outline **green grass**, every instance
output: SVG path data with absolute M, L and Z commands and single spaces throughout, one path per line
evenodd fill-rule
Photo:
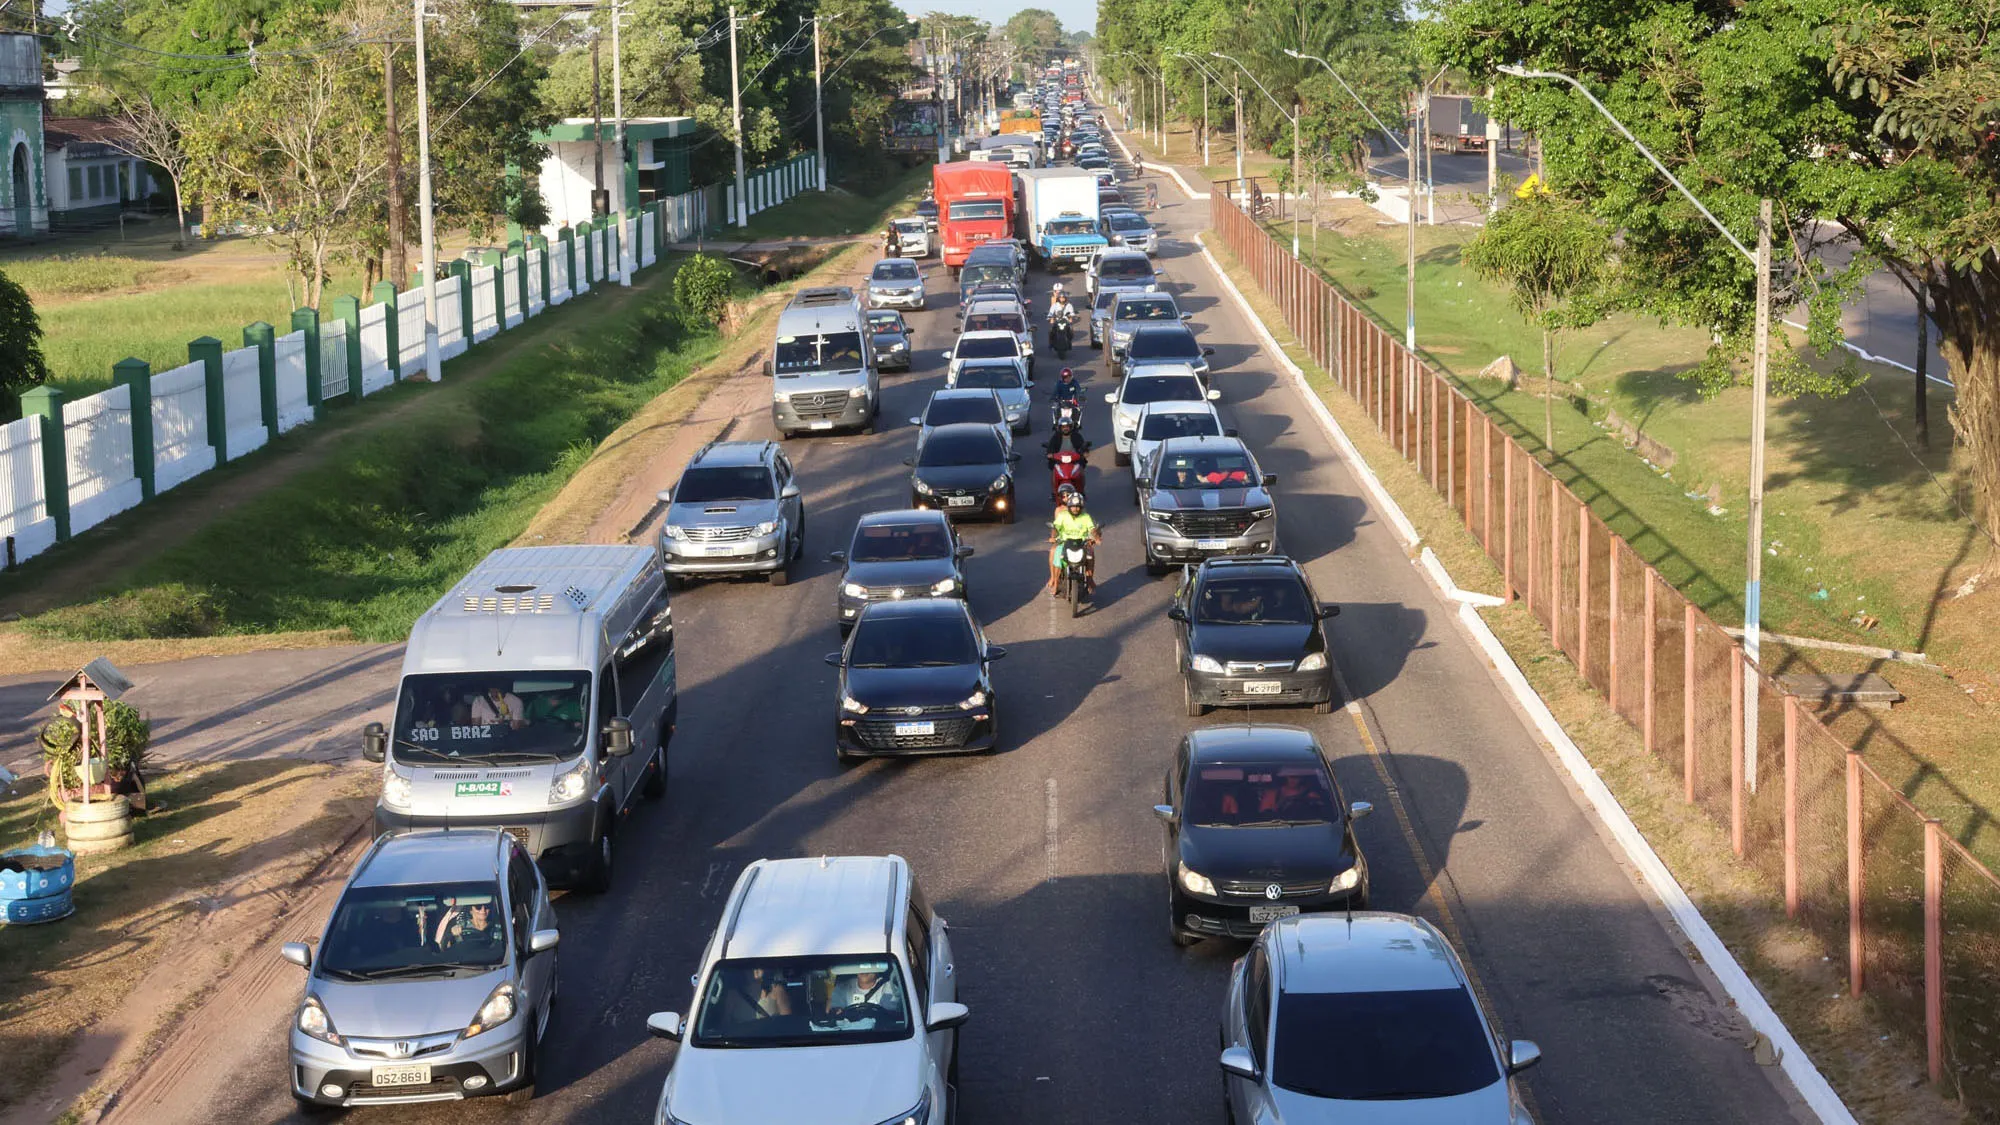
M 906 171 L 892 179 L 881 192 L 861 196 L 837 190 L 805 192 L 784 203 L 753 216 L 745 228 L 729 228 L 722 237 L 728 240 L 767 241 L 794 238 L 856 235 L 880 231 L 892 217 L 913 201 L 932 180 L 929 164 Z
M 668 264 L 620 309 L 539 321 L 496 368 L 481 377 L 421 389 L 428 401 L 339 448 L 326 464 L 216 518 L 195 535 L 151 560 L 104 597 L 30 618 L 27 627 L 48 637 L 105 639 L 141 636 L 346 629 L 365 639 L 397 640 L 437 595 L 486 553 L 509 542 L 586 459 L 599 440 L 717 351 L 721 341 L 714 333 L 688 334 L 675 319 Z

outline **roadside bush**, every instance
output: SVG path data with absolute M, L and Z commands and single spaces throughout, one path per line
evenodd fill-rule
M 733 271 L 724 260 L 710 255 L 696 255 L 685 262 L 676 270 L 673 281 L 674 300 L 683 323 L 689 328 L 698 331 L 719 326 L 735 281 Z
M 222 615 L 212 592 L 177 582 L 142 588 L 99 601 L 60 608 L 26 620 L 25 627 L 36 634 L 91 641 L 108 641 L 211 636 L 221 631 Z

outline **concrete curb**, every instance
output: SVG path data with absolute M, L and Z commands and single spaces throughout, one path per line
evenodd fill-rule
M 1163 173 L 1175 180 L 1189 200 L 1208 200 L 1211 194 L 1207 192 L 1197 192 L 1173 166 L 1146 162 L 1137 158 L 1119 135 L 1118 130 L 1107 130 L 1112 139 L 1126 156 L 1127 162 L 1142 169 Z
M 1771 1041 L 1780 1065 L 1809 1109 L 1826 1125 L 1857 1125 L 1853 1116 L 1713 929 L 1525 677 L 1472 604 L 1458 603 L 1457 612 L 1461 622 L 1615 840 L 1627 859 L 1659 898 L 1678 927 L 1753 1028 Z M 1253 326 L 1277 363 L 1290 374 L 1337 451 L 1362 481 L 1371 498 L 1409 548 L 1420 540 L 1413 526 L 1338 425 L 1305 378 L 1303 370 L 1292 362 L 1211 253 L 1204 238 L 1195 239 L 1224 289 Z M 1422 551 L 1429 563 L 1415 562 L 1443 596 L 1454 599 L 1458 588 L 1427 549 Z

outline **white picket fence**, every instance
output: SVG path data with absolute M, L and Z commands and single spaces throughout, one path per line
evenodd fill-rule
M 547 302 L 542 275 L 544 252 L 538 248 L 531 248 L 526 252 L 528 287 L 527 300 L 528 304 L 527 311 L 529 316 L 538 315 L 546 309 Z
M 64 450 L 66 454 L 71 531 L 74 535 L 140 503 L 144 490 L 135 472 L 129 387 L 120 384 L 108 390 L 62 405 Z
M 320 336 L 320 369 L 322 401 L 348 393 L 350 389 L 349 357 L 346 320 L 333 318 L 322 322 Z
M 781 163 L 746 173 L 744 198 L 747 202 L 746 215 L 754 215 L 785 202 L 804 191 L 817 186 L 817 159 L 815 154 L 806 154 Z M 733 181 L 725 187 L 724 194 L 727 221 L 734 222 L 737 195 L 735 186 Z M 689 241 L 689 235 L 676 231 L 669 241 Z
M 56 524 L 46 510 L 41 441 L 41 417 L 25 417 L 0 427 L 0 535 L 4 535 L 12 559 L 18 561 L 29 559 L 54 544 L 57 536 Z
M 205 364 L 193 362 L 153 376 L 151 388 L 156 495 L 216 466 L 218 453 L 209 441 Z
M 548 257 L 550 272 L 548 302 L 553 305 L 560 305 L 572 297 L 571 276 L 571 255 L 566 248 L 568 244 L 558 241 L 552 243 Z
M 656 211 L 648 210 L 642 214 L 638 242 L 640 256 L 639 264 L 642 268 L 654 265 L 657 260 L 658 225 Z
M 465 352 L 469 345 L 464 329 L 461 295 L 462 278 L 456 275 L 438 281 L 436 289 L 438 346 L 440 360 L 449 359 Z
M 277 429 L 282 433 L 312 421 L 316 413 L 309 396 L 306 354 L 306 334 L 302 329 L 276 338 L 274 348 L 277 401 Z
M 234 460 L 260 448 L 268 442 L 270 435 L 262 417 L 260 353 L 254 346 L 225 351 L 222 358 L 225 418 L 227 422 L 223 460 Z
M 504 327 L 510 329 L 518 326 L 525 317 L 521 284 L 521 263 L 519 258 L 511 257 L 504 260 L 500 271 L 503 298 L 502 311 Z
M 398 355 L 395 371 L 401 376 L 406 377 L 423 372 L 426 322 L 423 290 L 421 286 L 396 294 Z
M 369 395 L 394 383 L 394 376 L 389 369 L 388 342 L 388 307 L 385 302 L 362 307 L 359 314 L 361 334 L 362 394 Z
M 472 321 L 473 337 L 475 341 L 484 341 L 500 330 L 497 307 L 495 278 L 491 267 L 479 266 L 474 268 L 472 275 Z

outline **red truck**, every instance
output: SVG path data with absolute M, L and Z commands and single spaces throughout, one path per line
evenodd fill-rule
M 939 209 L 939 228 L 943 260 L 948 268 L 956 272 L 972 249 L 988 239 L 1010 236 L 1014 220 L 1013 174 L 1008 165 L 963 161 L 936 165 L 934 169 L 934 196 Z

